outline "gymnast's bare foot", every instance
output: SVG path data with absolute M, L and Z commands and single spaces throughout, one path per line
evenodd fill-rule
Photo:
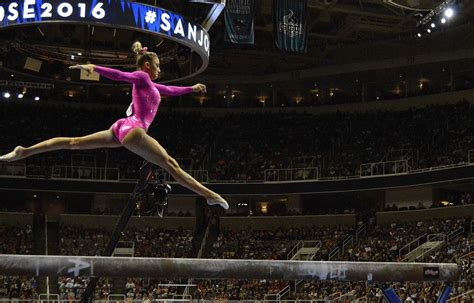
M 206 199 L 208 205 L 218 205 L 222 207 L 226 210 L 229 209 L 229 206 L 226 200 L 224 199 L 219 195 L 218 195 Z
M 26 156 L 25 153 L 25 148 L 21 146 L 17 146 L 13 151 L 4 155 L 0 156 L 0 161 L 11 162 L 16 161 L 22 159 Z

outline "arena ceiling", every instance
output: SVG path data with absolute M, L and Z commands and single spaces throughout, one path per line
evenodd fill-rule
M 234 61 L 251 63 L 251 73 L 284 71 L 304 69 L 313 66 L 324 65 L 328 62 L 335 63 L 344 63 L 344 50 L 350 49 L 351 53 L 360 52 L 368 47 L 374 50 L 382 48 L 382 52 L 395 56 L 405 53 L 407 48 L 411 48 L 414 55 L 426 50 L 426 42 L 414 38 L 417 31 L 417 22 L 429 12 L 420 8 L 430 9 L 436 7 L 443 1 L 439 0 L 424 1 L 419 0 L 309 0 L 308 48 L 306 53 L 301 55 L 285 54 L 277 50 L 274 43 L 272 13 L 273 0 L 267 0 L 258 1 L 259 5 L 256 22 L 255 46 L 238 46 L 223 42 L 224 30 L 219 22 L 211 31 L 213 40 L 213 58 L 210 68 L 218 70 L 221 65 L 228 66 Z M 462 9 L 461 13 L 451 27 L 460 27 L 474 19 L 474 2 L 468 1 L 461 5 Z M 233 64 L 232 67 L 237 69 L 248 64 Z M 408 5 L 414 9 L 402 8 Z M 394 5 L 395 2 L 401 6 Z
M 417 22 L 428 12 L 440 4 L 442 0 L 308 0 L 309 17 L 307 53 L 303 54 L 286 54 L 276 49 L 274 41 L 272 12 L 273 0 L 257 0 L 255 23 L 255 45 L 236 45 L 224 41 L 224 19 L 222 14 L 210 30 L 211 40 L 211 58 L 207 73 L 212 74 L 248 73 L 261 74 L 295 70 L 321 65 L 329 61 L 337 63 L 346 49 L 354 53 L 360 49 L 368 47 L 397 56 L 399 50 L 412 49 L 414 54 L 426 50 L 426 44 L 413 38 L 417 30 Z M 44 60 L 54 67 L 61 68 L 61 65 L 88 61 L 99 64 L 106 64 L 132 68 L 134 61 L 130 49 L 131 42 L 138 39 L 159 53 L 164 64 L 169 64 L 163 69 L 169 73 L 167 78 L 172 78 L 190 67 L 184 61 L 186 50 L 174 44 L 153 35 L 110 28 L 70 25 L 43 25 L 0 32 L 3 42 L 0 51 L 7 62 L 12 49 Z M 139 2 L 159 6 L 179 13 L 199 23 L 205 19 L 211 6 L 179 0 L 168 1 L 144 0 Z M 474 1 L 458 1 L 460 11 L 450 28 L 468 26 L 474 15 Z M 79 52 L 85 54 L 71 61 L 70 54 Z

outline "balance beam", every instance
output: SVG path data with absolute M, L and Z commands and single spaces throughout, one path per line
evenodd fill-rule
M 1 275 L 24 276 L 65 276 L 74 277 L 79 276 L 102 277 L 138 277 L 176 279 L 181 278 L 212 279 L 259 279 L 282 280 L 329 280 L 352 281 L 454 281 L 458 280 L 459 270 L 457 264 L 443 263 L 409 263 L 375 262 L 309 261 L 269 260 L 205 259 L 198 259 L 176 258 L 171 259 L 159 258 L 142 258 L 79 256 L 5 255 L 0 255 L 0 271 Z

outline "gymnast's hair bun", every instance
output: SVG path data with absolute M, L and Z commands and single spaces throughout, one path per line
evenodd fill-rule
M 141 42 L 137 41 L 133 43 L 132 48 L 133 52 L 138 55 L 143 53 L 143 48 Z

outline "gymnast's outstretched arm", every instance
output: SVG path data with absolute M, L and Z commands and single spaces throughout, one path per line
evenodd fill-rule
M 166 96 L 178 96 L 194 92 L 206 92 L 206 86 L 203 84 L 197 84 L 193 86 L 182 87 L 178 86 L 169 86 L 161 84 L 155 83 L 154 82 L 154 86 L 157 88 L 161 95 Z
M 116 69 L 89 64 L 84 65 L 76 65 L 68 67 L 71 69 L 83 69 L 89 74 L 94 71 L 105 77 L 115 81 L 121 81 L 134 84 L 144 83 L 148 77 L 147 73 L 143 72 L 144 71 L 124 72 Z

